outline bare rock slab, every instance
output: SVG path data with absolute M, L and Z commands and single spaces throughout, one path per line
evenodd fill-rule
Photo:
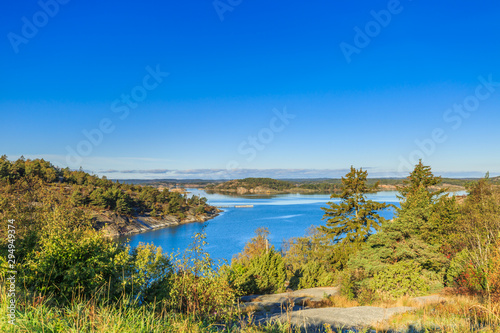
M 366 306 L 343 308 L 327 308 L 307 309 L 271 317 L 269 321 L 289 322 L 295 326 L 307 330 L 307 332 L 322 332 L 325 324 L 329 324 L 332 328 L 341 329 L 357 328 L 374 324 L 388 319 L 393 315 L 414 310 L 412 307 L 401 307 L 385 308 Z

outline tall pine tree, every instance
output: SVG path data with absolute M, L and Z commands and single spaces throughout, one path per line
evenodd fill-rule
M 434 176 L 430 168 L 432 167 L 423 165 L 422 160 L 419 160 L 419 162 L 414 169 L 407 178 L 407 179 L 403 181 L 403 186 L 398 189 L 400 194 L 399 198 L 405 200 L 417 192 L 422 189 L 426 191 L 428 195 L 429 200 L 436 198 L 446 191 L 445 189 L 441 189 L 436 191 L 431 191 L 431 187 L 440 184 L 442 180 L 441 177 Z
M 351 166 L 351 170 L 342 179 L 343 189 L 341 194 L 332 194 L 331 198 L 340 198 L 341 202 L 338 204 L 331 202 L 327 204 L 331 207 L 322 207 L 325 213 L 323 219 L 327 219 L 326 226 L 321 226 L 320 229 L 331 236 L 335 243 L 357 243 L 364 242 L 375 231 L 379 230 L 385 219 L 379 215 L 379 211 L 392 206 L 385 203 L 381 203 L 366 199 L 366 194 L 375 191 L 378 186 L 378 183 L 371 187 L 367 187 L 367 171 L 358 170 Z

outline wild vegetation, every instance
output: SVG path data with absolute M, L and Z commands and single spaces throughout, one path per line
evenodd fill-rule
M 161 191 L 150 186 L 142 186 L 120 183 L 88 174 L 82 170 L 74 171 L 67 168 L 59 169 L 43 159 L 26 160 L 22 157 L 14 162 L 10 162 L 4 155 L 0 159 L 0 180 L 2 195 L 4 199 L 10 196 L 19 196 L 26 192 L 32 193 L 34 202 L 44 198 L 44 194 L 37 195 L 40 191 L 51 192 L 53 196 L 63 200 L 68 204 L 89 212 L 97 212 L 105 210 L 131 216 L 139 214 L 157 217 L 172 215 L 183 219 L 188 212 L 201 214 L 214 209 L 206 204 L 206 199 L 195 196 L 188 198 L 180 193 L 167 190 Z
M 422 332 L 439 329 L 446 331 L 494 331 L 500 329 L 500 189 L 487 177 L 467 185 L 468 196 L 460 202 L 435 188 L 442 180 L 432 174 L 431 169 L 420 162 L 399 188 L 400 207 L 392 207 L 367 200 L 365 195 L 377 188 L 368 184 L 366 171 L 353 168 L 342 180 L 342 192 L 333 194 L 340 202 L 331 202 L 324 209 L 326 223 L 321 227 L 312 227 L 306 236 L 287 240 L 279 250 L 269 244 L 269 230 L 260 228 L 238 256 L 229 264 L 215 262 L 202 250 L 206 243 L 203 235 L 196 235 L 192 245 L 185 253 L 174 256 L 151 244 L 142 244 L 134 249 L 105 237 L 94 225 L 91 212 L 95 209 L 119 210 L 128 208 L 127 214 L 142 212 L 161 214 L 180 214 L 193 205 L 207 209 L 203 199 L 188 199 L 181 195 L 139 186 L 120 184 L 79 171 L 61 170 L 42 160 L 19 160 L 12 163 L 2 156 L 0 167 L 0 218 L 5 222 L 1 230 L 0 306 L 5 315 L 10 304 L 7 295 L 11 273 L 8 260 L 15 258 L 16 282 L 16 326 L 8 324 L 6 315 L 0 316 L 0 330 L 22 332 L 45 331 L 50 332 L 289 332 L 293 328 L 287 323 L 262 326 L 252 324 L 236 305 L 238 297 L 244 295 L 283 292 L 287 290 L 324 286 L 340 286 L 342 295 L 323 302 L 325 306 L 339 306 L 396 304 L 414 296 L 441 292 L 449 298 L 446 303 L 425 306 L 412 313 L 397 316 L 376 329 Z M 389 221 L 379 215 L 381 209 L 395 209 L 395 218 Z M 6 222 L 12 218 L 15 232 L 10 232 Z
M 279 180 L 268 178 L 244 178 L 246 179 L 228 181 L 217 185 L 213 184 L 207 185 L 206 189 L 209 190 L 228 191 L 232 190 L 235 191 L 239 188 L 244 188 L 248 190 L 254 190 L 258 188 L 261 188 L 265 190 L 283 191 L 295 188 L 295 186 L 292 182 Z
M 366 200 L 365 194 L 376 189 L 367 185 L 366 171 L 353 169 L 342 179 L 343 191 L 339 194 L 332 194 L 332 198 L 341 198 L 340 204 L 332 202 L 324 208 L 326 225 L 311 230 L 308 236 L 292 239 L 284 243 L 280 254 L 282 258 L 274 258 L 275 267 L 270 268 L 267 262 L 260 261 L 264 255 L 275 256 L 274 248 L 268 249 L 266 238 L 268 231 L 260 229 L 239 257 L 232 261 L 230 277 L 235 288 L 252 284 L 253 288 L 242 290 L 247 293 L 262 293 L 270 290 L 256 288 L 252 281 L 261 277 L 259 272 L 274 271 L 272 282 L 275 292 L 283 291 L 278 287 L 288 282 L 290 288 L 306 288 L 333 285 L 340 285 L 343 297 L 362 305 L 369 305 L 392 302 L 399 299 L 447 291 L 449 295 L 462 295 L 474 298 L 453 304 L 454 311 L 463 303 L 474 303 L 480 311 L 473 315 L 476 324 L 467 326 L 471 329 L 486 326 L 499 324 L 500 276 L 500 188 L 492 184 L 488 176 L 467 186 L 468 195 L 462 203 L 444 193 L 446 189 L 436 189 L 442 180 L 432 174 L 431 169 L 420 162 L 399 189 L 400 207 L 392 207 Z M 395 209 L 395 218 L 388 222 L 379 216 L 379 212 L 383 209 Z M 441 307 L 438 316 L 446 316 Z M 464 316 L 469 310 L 463 309 Z

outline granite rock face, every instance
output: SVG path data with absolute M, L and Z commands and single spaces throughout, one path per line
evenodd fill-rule
M 130 235 L 173 226 L 189 223 L 200 222 L 204 222 L 218 216 L 219 210 L 216 209 L 208 213 L 197 215 L 191 214 L 187 214 L 186 217 L 181 219 L 175 216 L 171 215 L 160 218 L 143 215 L 127 216 L 114 213 L 104 212 L 94 214 L 93 218 L 95 227 L 100 230 L 102 229 L 105 234 L 110 237 L 116 237 Z
M 350 329 L 357 330 L 387 320 L 393 315 L 413 311 L 418 307 L 431 303 L 437 303 L 446 302 L 445 298 L 435 295 L 416 297 L 410 300 L 412 306 L 404 306 L 388 308 L 369 306 L 361 306 L 345 308 L 333 307 L 311 308 L 310 305 L 321 302 L 326 297 L 339 294 L 339 288 L 333 287 L 323 287 L 299 290 L 278 294 L 244 296 L 240 298 L 240 307 L 248 313 L 251 313 L 251 317 L 255 323 L 265 324 L 275 322 L 289 322 L 304 332 L 325 332 L 325 324 L 333 329 L 339 329 L 343 330 Z
M 281 314 L 277 316 L 271 317 L 268 321 L 290 322 L 295 326 L 307 331 L 308 332 L 323 332 L 326 324 L 333 328 L 342 329 L 353 329 L 362 328 L 388 319 L 393 315 L 414 310 L 416 308 L 410 307 L 402 307 L 384 308 L 369 306 L 359 306 L 361 307 L 341 308 L 317 308 L 300 310 L 287 314 Z

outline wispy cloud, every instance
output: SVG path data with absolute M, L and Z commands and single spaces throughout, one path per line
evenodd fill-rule
M 265 177 L 279 179 L 314 178 L 339 178 L 345 175 L 351 169 L 286 169 L 237 169 L 228 171 L 227 169 L 193 169 L 181 170 L 161 169 L 127 170 L 108 170 L 96 172 L 97 174 L 109 176 L 109 178 L 122 179 L 140 178 L 147 179 L 204 179 L 209 180 L 238 179 L 250 177 Z M 402 178 L 407 177 L 408 173 L 392 171 L 384 171 L 369 167 L 363 167 L 364 170 L 369 170 L 369 178 L 391 178 L 389 177 Z M 435 174 L 440 176 L 454 178 L 480 178 L 485 174 L 477 171 L 451 172 L 442 172 L 436 171 Z
M 168 159 L 140 157 L 89 157 L 86 164 L 82 165 L 83 169 L 87 172 L 114 179 L 214 179 L 238 179 L 250 177 L 265 177 L 281 179 L 308 178 L 339 178 L 349 172 L 349 168 L 329 169 L 315 169 L 311 168 L 291 169 L 284 168 L 264 169 L 236 169 L 232 170 L 213 168 L 185 169 L 184 170 L 176 169 L 154 168 L 158 166 L 165 165 L 173 161 Z M 369 178 L 407 177 L 409 173 L 392 170 L 385 170 L 381 167 L 363 166 L 363 170 L 369 170 Z M 444 171 L 434 170 L 435 175 L 452 178 L 480 178 L 486 174 L 482 171 Z M 55 165 L 61 167 L 66 167 L 64 161 L 66 156 L 62 155 L 38 154 L 40 155 L 23 155 L 28 159 L 42 158 L 51 162 Z M 151 166 L 151 168 L 138 169 L 132 168 L 138 165 Z M 10 160 L 15 160 L 21 156 L 8 156 Z M 112 168 L 118 165 L 125 167 L 122 170 Z M 496 176 L 500 173 L 492 171 L 491 176 Z
M 116 170 L 110 169 L 112 170 L 103 170 L 98 172 L 98 173 L 109 174 L 117 173 L 130 174 L 164 174 L 169 172 L 170 170 L 165 169 L 161 169 L 141 170 Z
M 178 170 L 154 169 L 152 170 L 107 170 L 98 172 L 98 174 L 104 174 L 114 178 L 125 178 L 136 175 L 146 176 L 147 179 L 153 176 L 157 178 L 190 179 L 231 179 L 251 177 L 287 178 L 337 178 L 346 174 L 350 170 L 346 169 L 237 169 L 233 170 L 221 169 L 196 169 Z

